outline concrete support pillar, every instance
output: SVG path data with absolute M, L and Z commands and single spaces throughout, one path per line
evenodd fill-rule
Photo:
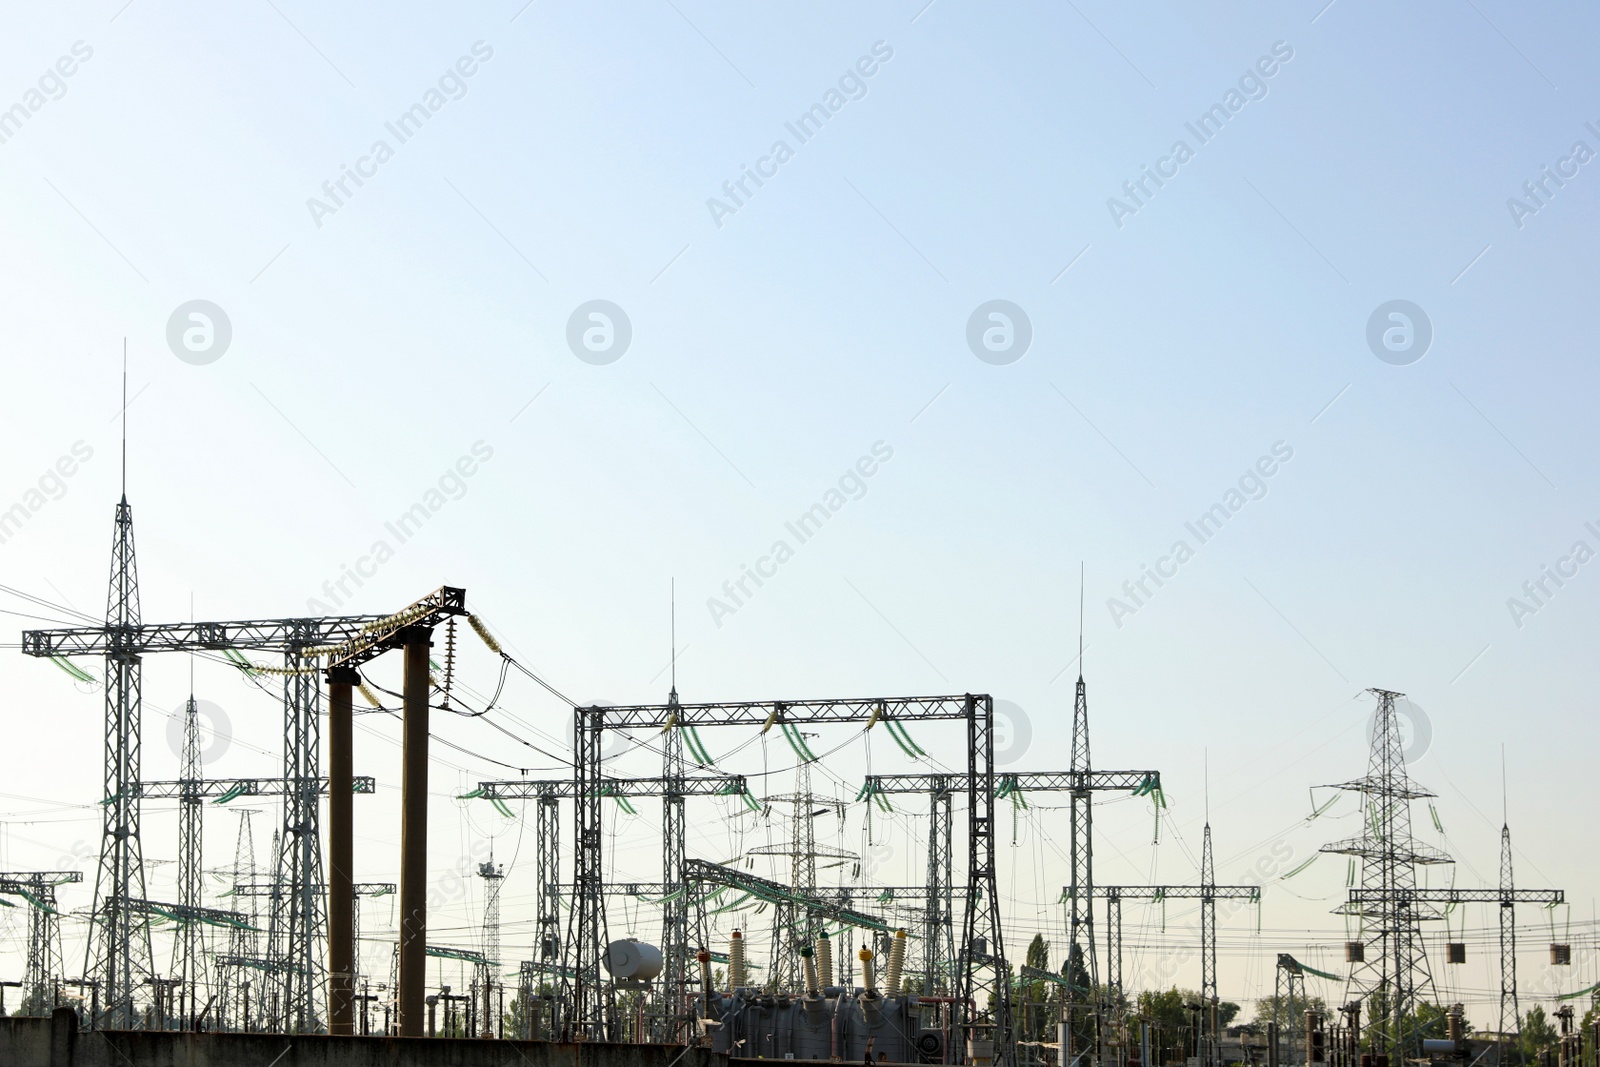
M 354 974 L 353 815 L 353 688 L 360 680 L 356 669 L 337 665 L 326 672 L 329 692 L 328 749 L 329 789 L 328 915 L 329 1033 L 333 1035 L 354 1035 Z
M 424 987 L 426 962 L 427 818 L 429 703 L 430 688 L 429 671 L 430 628 L 413 627 L 400 634 L 404 651 L 403 700 L 403 748 L 400 907 L 401 917 L 398 986 L 399 1034 L 403 1037 L 422 1037 L 425 1018 Z

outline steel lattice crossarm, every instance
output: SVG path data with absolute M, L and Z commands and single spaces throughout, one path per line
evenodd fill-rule
M 1166 899 L 1228 900 L 1232 899 L 1259 902 L 1262 889 L 1257 885 L 1143 885 L 1139 886 L 1097 886 L 1093 888 L 1094 897 L 1112 900 L 1130 899 L 1160 901 Z M 1063 888 L 1063 894 L 1070 893 L 1070 888 Z
M 46 871 L 42 872 L 0 872 L 0 895 L 14 895 L 22 897 L 35 907 L 54 912 L 54 890 L 58 885 L 82 882 L 82 873 L 78 871 Z
M 268 897 L 287 891 L 287 887 L 271 882 L 264 883 L 239 883 L 223 895 Z M 397 893 L 398 886 L 394 883 L 378 883 L 355 883 L 352 889 L 357 896 L 378 896 Z M 321 893 L 326 891 L 326 884 L 316 884 L 311 887 L 313 892 Z
M 23 631 L 22 653 L 38 657 L 102 656 L 113 650 L 133 654 L 211 650 L 300 651 L 303 655 L 328 654 L 331 662 L 359 663 L 386 649 L 394 631 L 410 625 L 430 625 L 449 615 L 465 614 L 465 595 L 462 589 L 445 586 L 395 614 L 234 621 L 143 624 L 122 631 L 102 626 Z
M 491 966 L 498 965 L 499 961 L 489 959 L 480 953 L 448 946 L 426 945 L 424 954 L 429 957 L 459 961 L 481 966 Z
M 685 776 L 674 781 L 663 777 L 625 778 L 601 778 L 598 795 L 605 797 L 657 797 L 667 795 L 669 789 L 681 796 L 737 796 L 748 794 L 747 779 L 742 775 L 715 774 L 704 776 Z M 476 791 L 466 794 L 463 798 L 480 798 L 493 800 L 570 799 L 578 795 L 577 783 L 572 779 L 552 779 L 548 780 L 509 780 L 480 782 Z
M 1433 864 L 1454 863 L 1453 859 L 1442 851 L 1420 842 L 1412 841 L 1408 849 L 1400 849 L 1386 844 L 1381 838 L 1351 838 L 1330 843 L 1321 847 L 1319 852 L 1359 856 L 1365 858 L 1388 859 L 1392 857 L 1394 862 L 1401 864 Z
M 1520 903 L 1556 905 L 1565 903 L 1564 891 L 1556 889 L 1510 889 L 1398 888 L 1390 894 L 1379 888 L 1351 887 L 1346 906 L 1355 907 L 1382 902 L 1388 896 L 1403 906 L 1414 903 L 1434 905 L 1440 904 L 1449 905 L 1465 903 L 1497 903 L 1508 906 Z
M 219 955 L 214 958 L 214 963 L 220 967 L 246 967 L 269 973 L 282 973 L 286 968 L 280 963 L 259 957 L 235 955 Z
M 801 724 L 875 722 L 879 719 L 902 720 L 964 720 L 971 714 L 969 704 L 974 695 L 884 698 L 849 698 L 816 700 L 735 702 L 586 708 L 580 710 L 599 714 L 606 729 L 662 728 L 668 725 L 693 726 L 763 725 L 779 722 Z
M 794 904 L 815 915 L 848 925 L 888 932 L 897 929 L 879 917 L 855 910 L 813 895 L 801 892 L 781 883 L 709 861 L 690 859 L 686 861 L 686 876 L 692 882 L 704 882 L 732 888 L 772 903 Z
M 1387 781 L 1381 777 L 1367 776 L 1357 779 L 1324 787 L 1406 800 L 1432 798 L 1438 795 L 1407 779 L 1403 781 Z
M 134 653 L 241 650 L 280 651 L 303 648 L 308 644 L 347 640 L 359 636 L 365 626 L 382 621 L 386 616 L 369 615 L 344 617 L 146 624 L 131 628 L 131 632 L 114 631 L 102 626 L 23 631 L 22 653 L 38 657 L 102 656 L 129 643 Z
M 220 804 L 242 797 L 273 797 L 299 792 L 298 783 L 281 778 L 258 778 L 238 779 L 221 778 L 217 779 L 164 780 L 139 783 L 138 796 L 143 799 L 179 799 L 200 798 L 211 799 Z M 352 793 L 365 795 L 375 793 L 375 779 L 371 776 L 355 776 Z M 318 795 L 327 795 L 329 784 L 328 777 L 318 778 Z
M 222 925 L 245 929 L 254 929 L 242 913 L 226 910 L 159 902 L 141 899 L 129 899 L 128 908 L 135 913 L 159 915 L 179 922 L 202 922 L 214 925 Z

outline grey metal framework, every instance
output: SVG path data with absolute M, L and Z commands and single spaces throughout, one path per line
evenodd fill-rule
M 1494 903 L 1499 905 L 1500 923 L 1501 1021 L 1499 1033 L 1520 1032 L 1520 1014 L 1518 1009 L 1515 949 L 1515 905 L 1520 904 L 1558 905 L 1565 902 L 1564 891 L 1556 889 L 1516 889 L 1512 887 L 1509 829 L 1502 827 L 1501 887 L 1496 889 L 1403 889 L 1396 892 L 1392 901 L 1397 909 L 1415 915 L 1423 914 L 1424 909 L 1467 903 Z M 1362 909 L 1386 903 L 1385 893 L 1364 887 L 1355 887 L 1348 891 L 1347 907 Z
M 97 630 L 105 660 L 105 713 L 102 843 L 96 882 L 93 928 L 86 956 L 85 973 L 98 975 L 107 1021 L 129 1029 L 137 1022 L 133 994 L 153 973 L 149 921 L 131 908 L 131 900 L 144 897 L 145 887 L 138 798 L 129 795 L 129 787 L 140 779 L 141 749 L 142 669 L 138 639 L 141 621 L 131 509 L 124 494 L 118 504 L 105 626 Z
M 55 889 L 58 885 L 82 882 L 80 871 L 48 871 L 44 872 L 0 872 L 0 895 L 22 896 L 30 905 L 27 954 L 22 985 L 22 1007 L 18 1014 L 47 1014 L 52 998 L 51 985 L 54 980 L 62 978 L 62 956 Z
M 1499 1033 L 1509 1033 L 1508 1021 L 1520 1037 L 1521 1031 L 1521 1016 L 1518 1001 L 1517 977 L 1515 960 L 1516 944 L 1515 909 L 1512 901 L 1503 901 L 1499 913 L 1499 942 L 1501 962 L 1501 985 L 1499 1007 Z M 1501 834 L 1500 874 L 1499 881 L 1501 892 L 1508 894 L 1514 892 L 1513 858 L 1508 824 L 1503 824 Z
M 1290 1024 L 1287 1029 L 1287 1056 L 1284 1062 L 1294 1066 L 1301 1062 L 1297 1055 L 1300 1035 L 1303 1028 L 1296 1023 L 1304 1017 L 1306 1000 L 1304 967 L 1289 953 L 1278 953 L 1275 971 L 1274 998 L 1274 1012 L 1275 1020 L 1289 1019 Z M 1288 1008 L 1286 1015 L 1276 1010 L 1286 999 Z M 1294 1009 L 1297 1001 L 1301 1007 L 1300 1013 Z
M 662 737 L 663 792 L 662 876 L 667 885 L 662 907 L 663 993 L 668 1041 L 686 1043 L 693 1032 L 694 1014 L 687 999 L 686 974 L 689 968 L 689 916 L 686 886 L 682 881 L 686 853 L 686 810 L 685 805 L 687 768 L 681 731 L 668 729 Z M 680 701 L 674 684 L 670 690 L 668 704 L 675 707 Z M 676 654 L 674 617 L 674 659 Z
M 929 824 L 926 863 L 926 891 L 921 949 L 924 990 L 929 995 L 949 993 L 949 979 L 956 960 L 954 920 L 952 841 L 952 818 L 953 796 L 962 783 L 961 776 L 953 774 L 930 774 L 926 775 L 883 775 L 867 776 L 863 794 L 927 794 L 929 801 Z
M 858 854 L 816 843 L 813 819 L 819 803 L 827 805 L 823 810 L 843 810 L 840 802 L 811 793 L 811 762 L 803 761 L 796 767 L 795 792 L 762 797 L 763 804 L 787 804 L 790 808 L 790 831 L 788 842 L 753 847 L 746 850 L 746 857 L 782 857 L 790 860 L 790 885 L 802 895 L 813 895 L 817 885 L 816 862 L 819 858 L 843 861 L 859 861 Z M 815 940 L 817 916 L 793 900 L 782 899 L 773 902 L 771 956 L 768 962 L 771 980 L 777 988 L 799 989 L 802 979 L 801 949 Z
M 319 796 L 328 786 L 319 775 L 321 698 L 313 657 L 336 651 L 354 657 L 391 635 L 375 628 L 395 617 L 379 615 L 156 624 L 143 624 L 139 617 L 130 510 L 124 497 L 117 509 L 117 528 L 106 626 L 25 631 L 22 653 L 38 657 L 107 657 L 106 767 L 103 839 L 89 970 L 100 977 L 105 1012 L 116 1024 L 133 1025 L 131 995 L 150 974 L 149 924 L 123 903 L 143 896 L 143 868 L 139 845 L 139 802 L 146 794 L 139 789 L 139 663 L 145 653 L 210 651 L 281 653 L 283 666 L 269 671 L 283 676 L 284 771 L 282 788 L 252 794 L 284 797 L 277 863 L 281 891 L 271 899 L 268 943 L 277 995 L 266 1000 L 276 1006 L 270 1025 L 288 1032 L 307 1032 L 319 1028 L 324 966 L 321 949 L 326 937 L 325 900 L 309 887 L 322 883 Z M 464 593 L 444 587 L 412 607 L 419 611 L 463 611 Z M 167 796 L 181 797 L 181 780 Z
M 187 909 L 200 908 L 203 897 L 203 812 L 202 767 L 197 704 L 192 691 L 184 708 L 179 797 L 180 811 L 178 871 L 179 903 Z M 175 932 L 173 973 L 179 987 L 182 1008 L 189 1016 L 198 1012 L 208 990 L 206 949 L 203 923 L 181 922 Z
M 891 932 L 896 928 L 883 918 L 827 899 L 812 892 L 806 892 L 747 872 L 708 861 L 690 858 L 685 863 L 686 880 L 690 883 L 706 883 L 724 886 L 754 895 L 765 901 L 776 903 L 792 901 L 818 917 L 846 925 L 883 932 Z
M 536 917 L 538 934 L 537 951 L 533 954 L 536 961 L 546 963 L 559 958 L 561 941 L 560 920 L 561 895 L 558 887 L 560 871 L 559 828 L 559 806 L 555 795 L 540 797 L 537 802 L 536 819 L 537 852 L 539 869 L 536 873 Z
M 565 999 L 573 1008 L 573 1036 L 600 1038 L 608 1035 L 613 1003 L 611 988 L 600 981 L 599 963 L 605 943 L 604 874 L 600 820 L 600 741 L 606 729 L 654 729 L 695 726 L 769 726 L 781 720 L 792 725 L 868 722 L 884 718 L 908 721 L 953 720 L 967 723 L 968 889 L 956 993 L 959 1009 L 968 1006 L 955 1034 L 959 1042 L 979 1029 L 991 1031 L 996 1061 L 1006 1067 L 1015 1061 L 1010 1038 L 1010 981 L 1004 951 L 994 853 L 995 787 L 992 698 L 986 695 L 964 694 L 951 696 L 710 703 L 575 708 L 577 777 L 575 880 L 581 887 L 569 923 L 567 963 L 572 975 L 564 980 Z
M 690 776 L 683 771 L 680 738 L 668 730 L 668 742 L 680 745 L 677 768 L 658 778 L 600 778 L 600 795 L 615 797 L 661 797 L 664 802 L 663 829 L 663 881 L 658 888 L 665 899 L 663 922 L 663 995 L 669 1008 L 666 1040 L 678 1041 L 692 1023 L 686 995 L 685 975 L 689 968 L 688 935 L 688 904 L 681 892 L 685 834 L 684 801 L 688 797 L 733 796 L 748 793 L 748 784 L 745 776 L 715 772 Z M 492 800 L 537 800 L 536 833 L 539 864 L 535 906 L 537 924 L 536 963 L 544 964 L 558 954 L 561 889 L 559 879 L 559 836 L 558 801 L 578 797 L 578 785 L 574 779 L 481 781 L 473 795 Z
M 187 782 L 183 780 L 148 781 L 137 783 L 137 796 L 142 799 L 186 799 L 190 794 L 197 799 L 221 800 L 224 796 L 230 800 L 245 797 L 281 797 L 297 787 L 281 778 L 218 778 Z M 355 776 L 353 793 L 366 795 L 375 794 L 375 779 L 371 776 Z M 319 796 L 327 796 L 329 781 L 325 776 L 318 779 L 316 789 Z
M 1447 854 L 1412 839 L 1409 801 L 1435 795 L 1411 782 L 1405 765 L 1403 741 L 1394 704 L 1404 694 L 1372 688 L 1377 704 L 1367 775 L 1335 787 L 1362 794 L 1365 818 L 1361 836 L 1324 845 L 1320 851 L 1361 857 L 1363 864 L 1358 899 L 1345 902 L 1335 913 L 1360 917 L 1365 959 L 1353 964 L 1346 984 L 1351 995 L 1371 999 L 1384 1009 L 1385 1020 L 1376 1009 L 1367 1013 L 1373 1027 L 1372 1050 L 1388 1052 L 1392 1063 L 1421 1054 L 1420 1040 L 1414 1030 L 1406 1033 L 1406 1018 L 1414 1018 L 1415 1004 L 1431 995 L 1433 985 L 1419 924 L 1441 915 L 1416 896 L 1416 866 L 1454 862 Z
M 1201 957 L 1202 971 L 1201 994 L 1207 1004 L 1215 1006 L 1218 1001 L 1217 978 L 1217 943 L 1215 909 L 1216 900 L 1243 900 L 1259 903 L 1261 887 L 1245 885 L 1217 885 L 1211 879 L 1209 824 L 1205 832 L 1201 883 L 1196 885 L 1103 886 L 1095 888 L 1094 895 L 1107 900 L 1107 934 L 1108 984 L 1113 997 L 1122 993 L 1122 927 L 1121 904 L 1124 899 L 1148 900 L 1185 899 L 1199 900 L 1201 908 Z M 1202 1064 L 1213 1063 L 1219 1050 L 1208 1014 L 1203 1031 L 1200 1058 Z
M 1075 1063 L 1087 1051 L 1076 1047 L 1083 1022 L 1088 1022 L 1097 1036 L 1100 1030 L 1094 998 L 1100 981 L 1093 926 L 1093 900 L 1095 896 L 1093 869 L 1093 793 L 1104 790 L 1160 791 L 1160 777 L 1158 771 L 1123 771 L 1097 772 L 1092 769 L 1086 685 L 1081 668 L 1082 650 L 1080 633 L 1079 672 L 1075 687 L 1069 779 L 1057 788 L 1065 788 L 1070 798 L 1069 850 L 1071 869 L 1067 888 L 1069 961 L 1075 953 L 1080 959 L 1089 978 L 1089 989 L 1083 991 L 1069 981 L 1064 996 L 1065 1041 L 1071 1046 L 1060 1050 L 1061 1064 Z M 1120 992 L 1120 960 L 1117 987 Z M 1120 942 L 1120 915 L 1117 930 Z

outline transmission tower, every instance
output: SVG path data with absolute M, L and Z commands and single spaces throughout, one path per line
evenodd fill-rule
M 663 751 L 663 875 L 666 891 L 663 907 L 662 931 L 664 964 L 663 991 L 668 1042 L 687 1041 L 693 1017 L 688 1008 L 686 981 L 690 957 L 688 899 L 682 876 L 684 866 L 686 829 L 684 783 L 686 768 L 682 732 L 669 727 L 661 736 Z M 678 707 L 679 699 L 675 684 L 675 611 L 673 625 L 673 678 L 668 701 L 670 707 Z M 558 916 L 551 915 L 552 922 L 559 922 Z
M 181 786 L 178 866 L 179 902 L 185 909 L 199 909 L 202 904 L 202 822 L 204 789 L 199 732 L 197 703 L 191 690 L 184 712 L 184 727 L 180 777 Z M 192 1015 L 201 1010 L 207 986 L 204 924 L 190 921 L 178 924 L 174 944 L 173 972 Z
M 230 929 L 227 951 L 214 962 L 217 972 L 219 991 L 218 1017 L 244 1030 L 248 1022 L 243 1016 L 243 1003 L 235 1004 L 235 994 L 243 991 L 237 971 L 248 963 L 224 964 L 223 960 L 255 961 L 260 959 L 259 928 L 259 908 L 256 897 L 251 896 L 246 910 L 247 926 Z M 254 882 L 257 876 L 251 818 L 260 810 L 239 808 L 233 812 L 240 817 L 233 864 L 227 873 L 229 887 Z
M 821 798 L 812 792 L 811 762 L 802 758 L 797 766 L 795 792 L 764 798 L 768 804 L 786 804 L 790 806 L 789 832 L 787 844 L 758 846 L 746 850 L 748 856 L 787 857 L 790 861 L 790 885 L 801 894 L 815 895 L 818 858 L 852 861 L 860 858 L 854 853 L 816 844 L 813 819 L 819 814 L 836 810 L 837 804 L 830 798 Z M 774 904 L 770 967 L 773 988 L 794 989 L 800 986 L 800 949 L 814 938 L 812 915 L 790 902 Z M 846 952 L 841 954 L 847 967 L 850 954 Z M 818 804 L 828 805 L 819 810 Z
M 102 842 L 96 881 L 93 927 L 87 948 L 85 970 L 99 980 L 106 1025 L 131 1030 L 139 1019 L 132 998 L 153 974 L 149 918 L 131 908 L 131 901 L 146 897 L 140 830 L 140 802 L 135 786 L 140 779 L 141 743 L 141 661 L 136 640 L 141 621 L 131 508 L 125 493 L 125 442 L 124 438 L 124 490 L 117 507 L 105 626 L 105 708 Z
M 1512 849 L 1508 824 L 1503 824 L 1501 833 L 1499 934 L 1500 938 L 1500 970 L 1499 1033 L 1504 1034 L 1514 1031 L 1521 1037 L 1521 1018 L 1518 1000 L 1516 965 L 1516 938 Z
M 478 875 L 485 880 L 486 899 L 483 925 L 482 954 L 487 963 L 482 967 L 481 982 L 483 1033 L 484 1037 L 493 1037 L 493 973 L 501 966 L 500 919 L 500 895 L 505 876 L 503 865 L 497 865 L 492 858 L 479 864 Z
M 1421 921 L 1442 917 L 1433 903 L 1418 898 L 1416 866 L 1454 862 L 1444 852 L 1413 840 L 1409 802 L 1435 795 L 1409 781 L 1395 701 L 1404 694 L 1372 688 L 1377 704 L 1367 775 L 1336 787 L 1363 795 L 1364 826 L 1361 836 L 1325 845 L 1320 851 L 1361 857 L 1361 886 L 1336 913 L 1359 918 L 1359 959 L 1353 959 L 1347 983 L 1348 995 L 1368 998 L 1374 1049 L 1385 1048 L 1394 1063 L 1421 1053 L 1415 1022 L 1417 1004 L 1433 996 L 1433 984 L 1420 929 Z
M 1069 888 L 1068 946 L 1069 960 L 1076 956 L 1089 980 L 1087 990 L 1080 990 L 1075 981 L 1069 981 L 1065 995 L 1066 1040 L 1076 1045 L 1077 1035 L 1083 1031 L 1084 1015 L 1093 1016 L 1093 999 L 1099 980 L 1093 925 L 1092 796 L 1087 779 L 1091 772 L 1086 686 L 1080 665 L 1075 691 L 1070 769 L 1079 780 L 1070 792 L 1069 854 L 1071 865 L 1071 882 Z M 1062 1047 L 1061 1063 L 1070 1063 L 1081 1050 Z

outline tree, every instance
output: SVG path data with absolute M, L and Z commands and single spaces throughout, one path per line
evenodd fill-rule
M 1534 1059 L 1557 1042 L 1558 1036 L 1556 1028 L 1550 1021 L 1542 1006 L 1535 1005 L 1523 1014 L 1521 1030 L 1521 1054 L 1526 1059 Z
M 1328 1005 L 1322 997 L 1312 996 L 1304 999 L 1296 998 L 1291 1010 L 1289 998 L 1264 997 L 1256 1000 L 1254 1024 L 1262 1028 L 1271 1023 L 1276 1024 L 1280 1034 L 1303 1031 L 1306 1023 L 1305 1013 L 1309 1010 L 1319 1011 L 1327 1018 L 1332 1018 Z

